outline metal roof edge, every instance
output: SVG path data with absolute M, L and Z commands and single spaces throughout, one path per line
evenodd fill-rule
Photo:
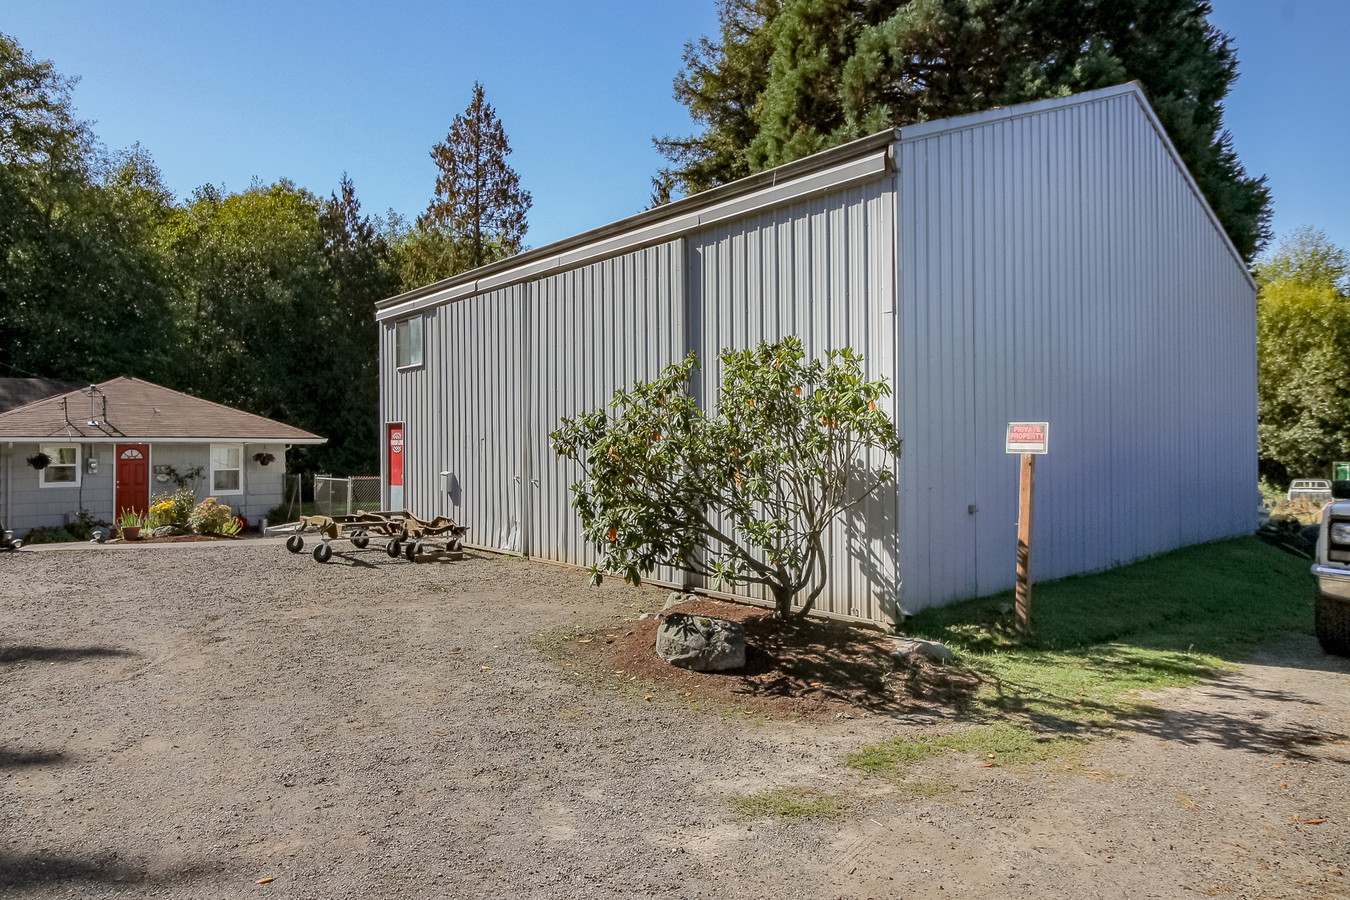
M 898 129 L 900 142 L 922 139 L 952 131 L 964 130 L 998 121 L 1039 114 L 1046 111 L 1084 105 L 1128 93 L 1140 93 L 1137 81 L 1122 84 L 1069 95 L 1028 102 L 904 126 Z
M 834 168 L 890 148 L 899 136 L 899 129 L 888 129 L 663 205 L 514 256 L 506 258 L 376 302 L 377 318 L 386 318 L 385 310 L 427 298 L 519 269 L 544 263 L 562 257 L 573 251 L 597 244 L 674 219 L 685 217 L 738 198 L 797 181 L 804 181 L 808 176 Z M 425 306 L 438 305 L 439 300 Z
M 1166 131 L 1138 80 L 1067 96 L 1023 103 L 965 115 L 900 127 L 898 143 L 928 138 L 949 132 L 963 130 L 999 121 L 1039 114 L 1047 111 L 1078 106 L 1126 95 L 1134 97 L 1205 212 L 1252 289 L 1257 289 L 1251 272 Z
M 1253 292 L 1257 292 L 1257 286 L 1250 268 L 1236 248 L 1222 223 L 1175 146 L 1148 99 L 1141 85 L 1137 82 L 1129 82 L 1135 89 L 1134 94 L 1142 110 L 1185 180 L 1245 278 Z

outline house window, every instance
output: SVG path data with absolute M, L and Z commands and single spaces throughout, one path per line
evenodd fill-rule
M 61 487 L 78 486 L 80 482 L 80 447 L 75 444 L 40 445 L 40 452 L 47 455 L 51 461 L 40 473 L 40 484 L 44 487 Z
M 396 351 L 396 361 L 398 369 L 421 367 L 423 363 L 423 342 L 422 317 L 417 317 L 397 322 L 395 327 Z
M 242 464 L 243 454 L 241 445 L 211 445 L 211 494 L 227 494 L 242 493 Z

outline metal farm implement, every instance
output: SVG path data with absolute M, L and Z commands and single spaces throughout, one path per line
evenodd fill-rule
M 320 542 L 313 548 L 313 558 L 322 564 L 332 559 L 334 542 L 347 541 L 357 550 L 366 550 L 373 542 L 392 558 L 403 556 L 412 563 L 445 559 L 454 560 L 463 559 L 463 539 L 469 526 L 460 526 L 448 517 L 439 516 L 429 521 L 420 520 L 407 510 L 362 513 L 339 516 L 302 516 L 298 522 L 267 528 L 268 534 L 287 534 L 286 547 L 290 553 L 301 553 L 305 547 L 305 534 L 316 535 Z

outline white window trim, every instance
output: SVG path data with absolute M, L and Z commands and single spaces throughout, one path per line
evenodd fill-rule
M 78 488 L 82 483 L 82 453 L 80 444 L 67 443 L 39 445 L 39 452 L 48 454 L 52 461 L 48 466 L 38 472 L 39 476 L 39 484 L 41 488 Z M 75 448 L 75 461 L 74 465 L 75 477 L 73 481 L 47 482 L 47 472 L 56 465 L 58 457 L 57 451 L 63 448 Z
M 394 325 L 395 331 L 395 362 L 397 371 L 408 371 L 423 368 L 425 356 L 425 343 L 424 316 L 414 316 L 408 318 L 397 320 Z M 404 364 L 398 364 L 400 346 L 399 333 L 401 327 L 406 326 L 409 333 L 410 355 L 411 359 L 412 339 L 411 334 L 415 322 L 416 326 L 417 336 L 416 342 L 417 361 Z
M 229 443 L 231 444 L 210 444 L 208 479 L 208 496 L 230 496 L 241 495 L 245 493 L 245 482 L 244 478 L 245 460 L 243 444 Z M 216 490 L 215 485 L 215 474 L 219 471 L 237 471 L 239 475 L 239 488 L 234 490 Z M 239 465 L 237 469 L 225 467 L 220 468 L 216 467 L 215 453 L 216 449 L 236 449 L 239 454 Z

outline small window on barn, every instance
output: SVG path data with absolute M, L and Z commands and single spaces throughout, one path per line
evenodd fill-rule
M 40 445 L 40 452 L 49 457 L 50 461 L 40 472 L 40 486 L 45 487 L 71 487 L 80 485 L 80 447 L 75 444 Z
M 421 367 L 423 363 L 423 341 L 422 318 L 416 317 L 397 322 L 395 327 L 396 349 L 396 364 L 399 369 Z
M 233 494 L 242 492 L 242 466 L 243 454 L 241 445 L 211 445 L 211 494 Z

